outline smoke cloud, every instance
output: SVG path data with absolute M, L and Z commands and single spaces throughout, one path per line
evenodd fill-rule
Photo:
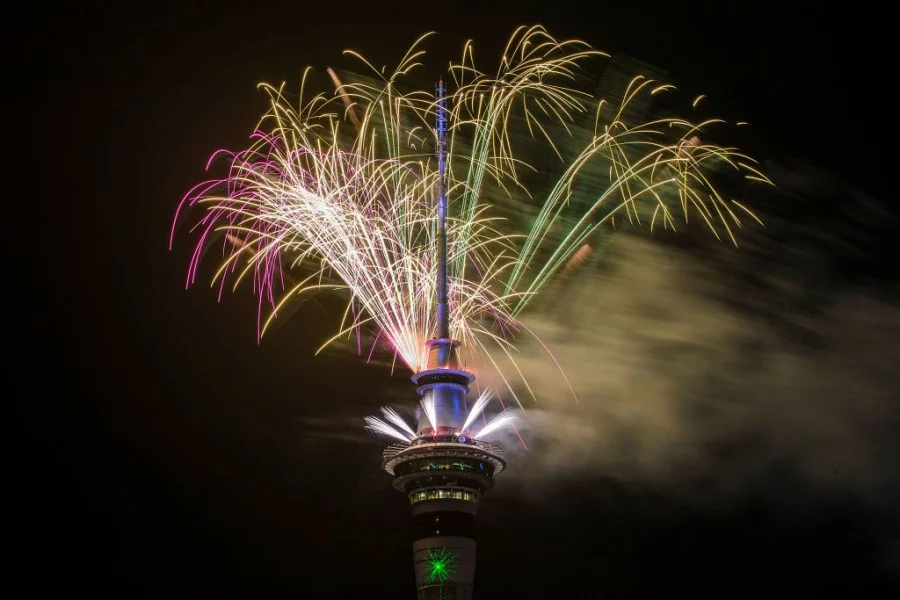
M 844 288 L 816 311 L 798 310 L 773 322 L 761 311 L 746 311 L 724 300 L 741 293 L 746 306 L 748 288 L 726 289 L 730 282 L 715 265 L 660 242 L 623 235 L 607 254 L 603 270 L 581 270 L 575 283 L 559 295 L 557 306 L 529 323 L 563 367 L 579 398 L 577 403 L 567 391 L 558 369 L 538 344 L 526 344 L 517 360 L 538 401 L 523 400 L 526 410 L 519 425 L 529 450 L 507 440 L 512 460 L 525 462 L 505 475 L 528 488 L 567 477 L 602 476 L 689 489 L 694 496 L 710 497 L 770 489 L 775 481 L 824 493 L 854 493 L 874 503 L 890 503 L 900 491 L 895 458 L 900 455 L 898 399 L 894 384 L 899 361 L 900 309 L 866 288 Z M 769 282 L 790 288 L 791 281 Z M 798 337 L 797 329 L 813 334 Z M 764 305 L 766 296 L 754 299 Z

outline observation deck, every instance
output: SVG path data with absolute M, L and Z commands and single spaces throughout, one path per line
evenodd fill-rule
M 388 473 L 395 476 L 395 468 L 399 463 L 418 458 L 426 458 L 438 455 L 452 457 L 478 458 L 491 463 L 494 467 L 492 473 L 496 474 L 503 470 L 507 464 L 503 458 L 504 453 L 502 448 L 488 442 L 454 434 L 444 434 L 433 436 L 420 436 L 407 445 L 398 443 L 388 446 L 383 452 L 384 460 L 381 467 Z
M 408 444 L 393 444 L 384 450 L 383 470 L 394 476 L 393 486 L 399 491 L 406 493 L 412 506 L 434 501 L 460 501 L 476 506 L 482 497 L 493 485 L 493 476 L 503 470 L 506 465 L 501 447 L 486 442 L 453 433 L 444 433 L 437 435 L 420 436 Z

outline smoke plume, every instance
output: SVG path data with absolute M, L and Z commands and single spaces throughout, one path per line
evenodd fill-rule
M 894 459 L 900 455 L 900 400 L 896 388 L 900 351 L 900 307 L 895 283 L 863 278 L 853 261 L 875 263 L 885 244 L 872 236 L 889 229 L 874 202 L 867 216 L 861 201 L 827 181 L 775 166 L 781 177 L 778 205 L 763 216 L 768 228 L 744 238 L 743 248 L 681 246 L 636 234 L 619 234 L 599 262 L 581 261 L 552 293 L 552 304 L 527 322 L 559 362 L 577 394 L 577 401 L 570 395 L 560 372 L 539 343 L 524 343 L 516 359 L 537 401 L 532 400 L 523 384 L 514 388 L 526 407 L 518 427 L 529 448 L 505 439 L 511 460 L 522 464 L 505 475 L 526 490 L 545 490 L 547 484 L 568 478 L 603 477 L 675 489 L 701 500 L 760 493 L 784 499 L 847 494 L 887 510 L 900 499 L 900 480 Z M 816 181 L 816 202 L 834 195 L 839 210 L 820 211 L 814 221 L 780 209 L 792 203 L 809 216 L 811 181 Z M 485 382 L 503 390 L 503 382 Z

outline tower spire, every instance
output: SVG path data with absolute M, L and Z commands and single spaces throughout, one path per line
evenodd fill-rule
M 428 356 L 426 366 L 411 378 L 416 384 L 425 404 L 431 408 L 431 419 L 425 414 L 420 414 L 417 429 L 418 434 L 429 428 L 433 434 L 460 428 L 465 411 L 465 396 L 468 392 L 468 386 L 476 377 L 459 367 L 456 350 L 460 343 L 451 338 L 450 327 L 447 218 L 448 208 L 448 185 L 447 142 L 448 116 L 446 90 L 442 78 L 435 87 L 435 151 L 438 169 L 438 183 L 436 192 L 437 218 L 436 260 L 437 264 L 436 311 L 435 337 L 427 341 Z
M 442 79 L 436 86 L 435 118 L 436 154 L 439 176 L 436 197 L 438 213 L 437 234 L 437 272 L 436 323 L 435 337 L 427 342 L 429 352 L 426 369 L 458 369 L 456 353 L 457 342 L 450 338 L 450 315 L 449 300 L 448 247 L 446 223 L 448 208 L 447 137 L 448 117 L 446 91 Z
M 448 208 L 447 166 L 447 144 L 446 139 L 447 119 L 446 94 L 442 78 L 437 85 L 436 94 L 436 153 L 439 175 L 438 195 L 437 199 L 438 209 L 438 271 L 437 294 L 437 324 L 436 339 L 450 339 L 448 290 L 446 217 Z M 438 366 L 446 368 L 448 364 L 441 364 Z

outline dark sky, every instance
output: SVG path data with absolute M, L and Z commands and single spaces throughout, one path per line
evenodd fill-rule
M 241 146 L 265 105 L 257 81 L 297 81 L 303 66 L 343 65 L 340 51 L 349 46 L 380 62 L 394 60 L 422 30 L 440 32 L 430 48 L 439 57 L 455 57 L 462 40 L 473 37 L 486 58 L 518 23 L 543 22 L 555 35 L 580 37 L 609 52 L 624 52 L 662 67 L 688 93 L 708 93 L 721 114 L 754 123 L 753 147 L 770 159 L 797 159 L 819 166 L 896 209 L 887 158 L 893 77 L 886 7 L 863 2 L 788 8 L 788 3 L 672 2 L 492 3 L 332 3 L 198 2 L 187 8 L 150 3 L 140 10 L 93 2 L 58 10 L 36 5 L 7 29 L 8 93 L 14 107 L 7 178 L 28 186 L 6 202 L 17 209 L 8 261 L 28 276 L 9 278 L 9 292 L 24 304 L 12 322 L 14 413 L 13 494 L 25 510 L 10 516 L 34 597 L 201 598 L 208 597 L 413 598 L 407 503 L 379 470 L 380 442 L 361 434 L 360 416 L 413 391 L 404 377 L 336 353 L 313 357 L 316 346 L 338 324 L 339 306 L 327 300 L 311 302 L 257 347 L 254 297 L 240 292 L 220 304 L 204 286 L 183 290 L 188 244 L 166 250 L 174 207 L 188 188 L 202 178 L 206 158 L 215 148 Z M 831 494 L 805 493 L 803 479 L 788 469 L 725 500 L 706 501 L 674 490 L 682 485 L 594 470 L 531 488 L 519 482 L 489 498 L 481 508 L 477 590 L 478 597 L 751 597 L 787 588 L 806 594 L 834 591 L 883 598 L 900 559 L 896 514 L 871 507 L 884 499 L 841 490 Z M 838 209 L 806 205 L 796 218 L 839 223 Z M 790 500 L 772 498 L 778 488 L 797 490 Z M 527 457 L 510 468 L 528 470 Z

